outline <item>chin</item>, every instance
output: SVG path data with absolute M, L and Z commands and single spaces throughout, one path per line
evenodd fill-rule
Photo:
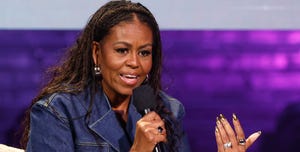
M 135 88 L 124 88 L 120 89 L 119 93 L 123 95 L 132 95 L 133 93 L 133 89 Z
M 132 95 L 133 94 L 133 90 L 141 85 L 141 83 L 139 83 L 133 86 L 120 86 L 120 87 L 118 92 L 123 95 Z

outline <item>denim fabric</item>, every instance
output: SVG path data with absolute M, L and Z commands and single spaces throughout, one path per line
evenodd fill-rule
M 62 93 L 55 93 L 39 101 L 32 106 L 31 116 L 29 140 L 27 147 L 27 152 L 57 152 L 70 152 L 74 151 L 83 152 L 128 152 L 133 142 L 136 128 L 136 123 L 141 117 L 134 105 L 130 103 L 128 111 L 128 119 L 126 125 L 126 132 L 121 126 L 113 110 L 112 109 L 106 96 L 100 88 L 95 97 L 92 109 L 92 112 L 88 120 L 85 118 L 90 102 L 90 94 L 88 90 L 82 92 L 78 94 Z M 161 92 L 160 94 L 165 104 L 174 114 L 177 119 L 181 119 L 184 115 L 184 109 L 182 104 L 177 100 Z M 181 151 L 187 151 L 188 145 L 185 136 L 183 139 L 183 144 L 185 145 Z

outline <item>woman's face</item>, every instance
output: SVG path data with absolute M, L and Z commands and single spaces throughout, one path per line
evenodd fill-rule
M 121 95 L 132 95 L 132 90 L 140 85 L 145 79 L 147 75 L 150 71 L 152 66 L 152 53 L 153 37 L 151 29 L 145 24 L 141 22 L 136 19 L 131 22 L 122 22 L 116 25 L 111 29 L 109 34 L 99 43 L 93 43 L 93 52 L 94 62 L 100 66 L 103 79 L 101 83 L 104 90 L 108 97 L 112 98 Z

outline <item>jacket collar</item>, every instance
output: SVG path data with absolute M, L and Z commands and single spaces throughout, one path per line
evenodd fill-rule
M 135 133 L 136 127 L 136 123 L 141 117 L 141 116 L 137 111 L 135 107 L 132 103 L 132 101 L 130 102 L 128 112 L 128 120 L 126 124 L 127 135 L 123 128 L 121 126 L 115 114 L 110 105 L 109 101 L 107 97 L 103 92 L 101 88 L 100 87 L 99 91 L 95 97 L 94 102 L 93 108 L 90 119 L 89 124 L 89 128 L 95 132 L 95 134 L 96 134 L 102 138 L 114 148 L 115 150 L 120 151 L 129 151 L 133 141 Z M 129 135 L 130 140 L 129 138 L 128 140 L 128 135 Z

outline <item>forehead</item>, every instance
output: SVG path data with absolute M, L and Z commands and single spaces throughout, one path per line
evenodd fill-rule
M 137 39 L 149 41 L 150 39 L 152 42 L 152 30 L 149 26 L 149 25 L 145 23 L 135 19 L 134 20 L 128 21 L 123 21 L 117 24 L 110 29 L 109 33 L 106 37 L 106 39 L 110 39 L 114 38 L 119 39 L 128 39 L 126 40 L 133 39 Z

